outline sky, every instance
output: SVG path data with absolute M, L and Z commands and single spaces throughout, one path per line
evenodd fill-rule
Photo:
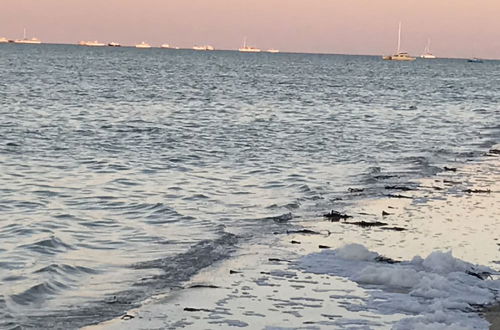
M 12 39 L 22 37 L 24 27 L 28 30 L 28 37 L 37 37 L 49 43 L 76 43 L 82 40 L 112 41 L 132 45 L 144 41 L 156 46 L 165 43 L 181 47 L 209 44 L 219 49 L 235 49 L 240 47 L 245 36 L 249 45 L 264 49 L 275 48 L 285 51 L 302 52 L 381 55 L 395 53 L 397 45 L 398 22 L 402 22 L 402 49 L 418 56 L 424 51 L 427 40 L 431 38 L 431 52 L 440 57 L 476 57 L 500 59 L 500 0 L 0 0 L 0 36 Z

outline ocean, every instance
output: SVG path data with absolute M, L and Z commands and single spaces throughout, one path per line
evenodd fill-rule
M 418 60 L 410 63 L 382 61 L 380 57 L 306 54 L 245 54 L 228 51 L 203 52 L 187 50 L 116 48 L 92 48 L 64 45 L 22 45 L 0 44 L 0 328 L 75 328 L 110 319 L 152 297 L 180 286 L 203 269 L 227 258 L 253 241 L 286 231 L 298 221 L 322 221 L 322 215 L 339 205 L 348 205 L 362 198 L 384 197 L 390 185 L 412 186 L 417 179 L 429 177 L 482 156 L 500 140 L 500 61 L 469 62 L 459 59 Z

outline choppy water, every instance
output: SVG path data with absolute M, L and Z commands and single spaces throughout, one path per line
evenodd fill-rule
M 442 60 L 399 63 L 384 61 L 377 57 L 290 54 L 242 54 L 231 52 L 210 52 L 93 48 L 56 45 L 29 46 L 0 45 L 0 314 L 2 327 L 62 325 L 72 327 L 88 323 L 90 313 L 95 319 L 113 316 L 124 306 L 130 307 L 154 293 L 179 285 L 203 267 L 227 256 L 240 241 L 273 229 L 273 217 L 291 213 L 294 218 L 315 217 L 331 207 L 331 200 L 343 196 L 349 187 L 363 186 L 370 195 L 382 194 L 380 187 L 390 182 L 403 182 L 438 172 L 443 167 L 479 155 L 500 139 L 500 61 L 471 64 L 463 60 Z M 56 316 L 70 313 L 74 317 L 62 320 Z M 115 300 L 125 295 L 126 301 Z

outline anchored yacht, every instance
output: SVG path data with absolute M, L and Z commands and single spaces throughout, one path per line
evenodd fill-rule
M 401 22 L 399 23 L 398 38 L 398 45 L 396 54 L 392 55 L 383 56 L 384 61 L 385 60 L 404 61 L 414 61 L 416 58 L 410 55 L 406 52 L 401 52 L 400 45 L 401 47 Z
M 244 40 L 243 47 L 239 48 L 238 50 L 241 52 L 247 52 L 256 53 L 261 52 L 261 49 L 259 49 L 254 47 L 248 46 L 246 42 L 246 38 L 244 38 Z
M 24 39 L 18 39 L 14 40 L 14 43 L 23 44 L 41 44 L 41 42 L 39 39 L 35 38 L 28 39 L 26 36 L 26 29 L 24 29 L 23 38 Z
M 420 57 L 423 59 L 434 59 L 437 57 L 431 53 L 430 50 L 430 40 L 429 38 L 426 46 L 424 50 L 424 55 L 423 53 Z

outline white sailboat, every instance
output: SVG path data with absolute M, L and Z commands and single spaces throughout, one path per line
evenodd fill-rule
M 424 50 L 424 52 L 421 56 L 422 59 L 434 59 L 437 57 L 431 53 L 430 50 L 430 40 L 429 38 L 426 46 Z
M 411 56 L 406 52 L 401 52 L 401 22 L 399 22 L 398 39 L 398 43 L 397 50 L 396 54 L 393 55 L 383 56 L 384 61 L 385 60 L 404 61 L 413 61 L 417 58 Z
M 239 48 L 238 50 L 241 52 L 246 52 L 257 53 L 261 52 L 261 49 L 260 49 L 253 47 L 247 45 L 246 40 L 246 36 L 244 39 L 243 47 Z
M 14 43 L 23 44 L 41 44 L 41 42 L 39 39 L 35 38 L 28 39 L 26 36 L 26 28 L 24 28 L 23 39 L 18 39 L 14 40 Z

